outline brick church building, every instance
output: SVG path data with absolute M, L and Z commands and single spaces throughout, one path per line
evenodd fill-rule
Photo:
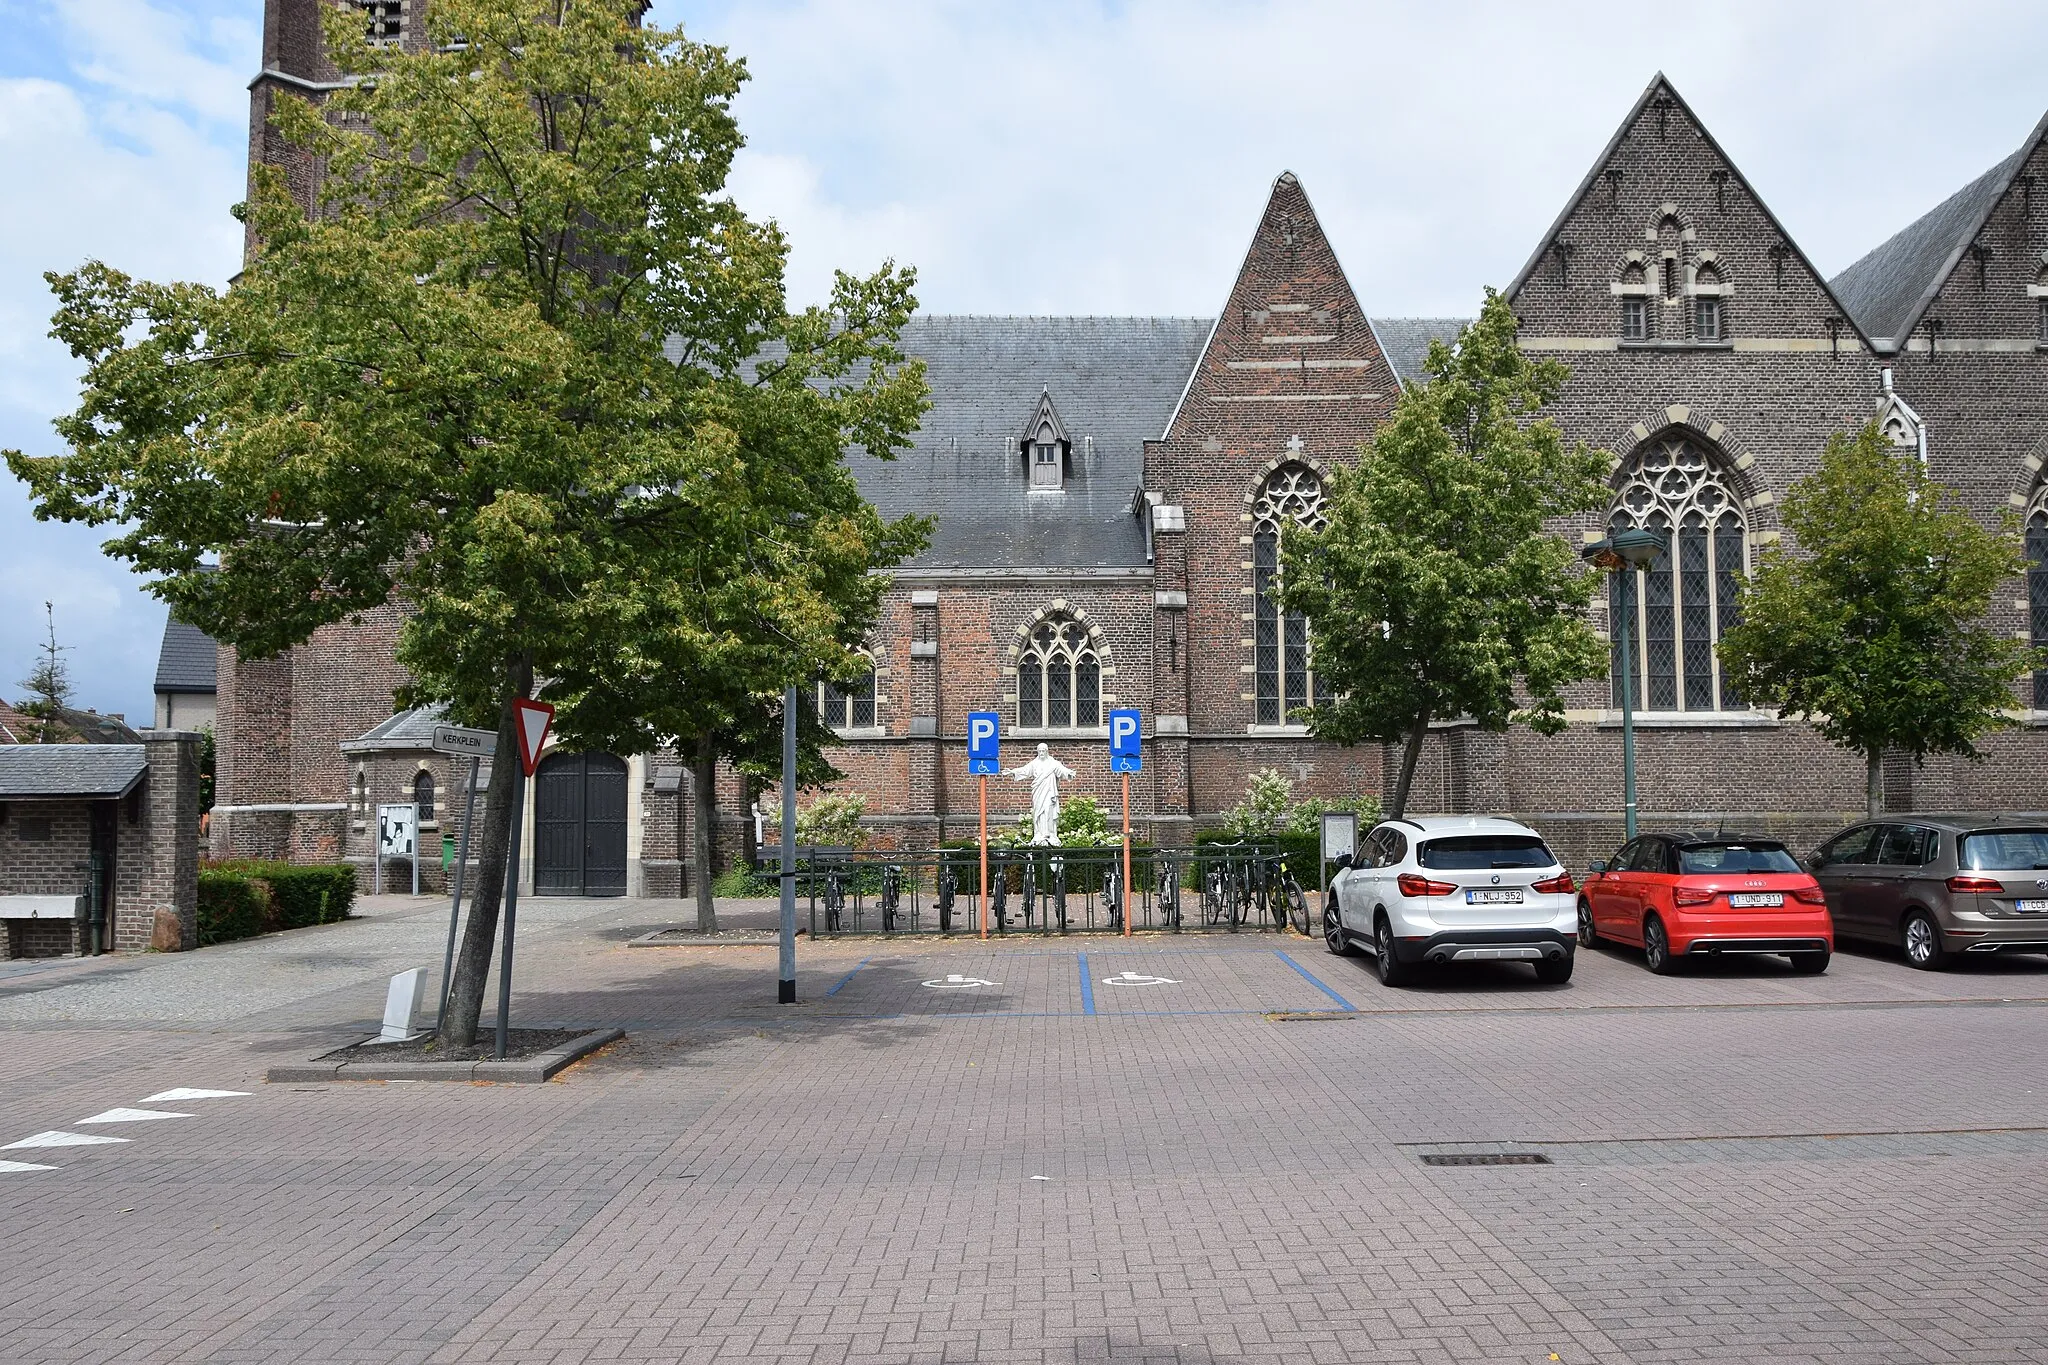
M 1140 707 L 1148 746 L 1133 813 L 1146 837 L 1183 844 L 1238 800 L 1251 771 L 1277 767 L 1301 794 L 1347 799 L 1381 793 L 1395 756 L 1320 742 L 1287 718 L 1315 689 L 1305 623 L 1276 612 L 1267 591 L 1283 536 L 1318 520 L 1327 472 L 1353 460 L 1455 319 L 1377 319 L 1354 293 L 1300 181 L 1279 175 L 1214 318 L 921 316 L 904 348 L 927 363 L 933 405 L 913 446 L 892 463 L 847 456 L 864 492 L 885 513 L 936 516 L 931 548 L 895 572 L 864 687 L 819 689 L 818 706 L 845 743 L 836 756 L 879 844 L 914 848 L 972 833 L 977 795 L 963 752 L 969 711 L 1001 712 L 1008 763 L 1042 740 L 1079 774 L 1068 790 L 1108 799 L 1107 709 Z M 1803 847 L 1862 809 L 1862 761 L 1732 694 L 1712 653 L 1740 580 L 1778 535 L 1776 505 L 1836 431 L 1876 418 L 1983 518 L 2017 514 L 2037 562 L 2048 559 L 2048 120 L 2011 155 L 1833 279 L 1826 280 L 1662 76 L 1636 102 L 1507 290 L 1528 351 L 1565 360 L 1573 372 L 1553 415 L 1568 433 L 1614 455 L 1612 510 L 1555 529 L 1576 541 L 1627 524 L 1669 530 L 1675 553 L 1642 575 L 1635 601 L 1639 779 L 1646 822 L 1732 819 L 1777 829 Z M 424 747 L 431 716 L 392 713 L 396 608 L 330 629 L 275 661 L 220 656 L 218 853 L 368 858 L 376 803 L 420 800 L 429 859 L 460 808 L 457 768 Z M 1412 810 L 1514 813 L 1579 858 L 1618 843 L 1621 796 L 1618 689 L 1600 682 L 1577 688 L 1564 735 L 1489 734 L 1452 720 L 1435 728 L 1418 774 Z M 527 884 L 540 893 L 680 894 L 688 846 L 689 776 L 670 756 L 555 753 L 545 761 L 528 820 Z M 1885 798 L 1892 809 L 2043 809 L 2048 760 L 2048 676 L 2014 696 L 2020 726 L 1990 739 L 1987 762 L 1888 763 Z M 313 1 L 272 0 L 262 73 L 252 85 L 251 156 L 276 156 L 264 121 L 275 98 L 317 94 L 329 79 L 308 26 Z M 1997 626 L 2048 645 L 2048 571 L 2037 571 L 1997 603 Z M 720 846 L 734 851 L 750 832 L 749 794 L 727 773 L 718 790 Z M 1024 787 L 994 781 L 990 809 L 1008 819 L 1028 808 Z M 402 41 L 405 4 L 390 4 L 393 40 Z

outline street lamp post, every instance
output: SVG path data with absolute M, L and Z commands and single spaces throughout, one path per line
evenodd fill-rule
M 1668 548 L 1662 533 L 1638 528 L 1627 528 L 1583 547 L 1581 556 L 1604 571 L 1622 574 L 1617 641 L 1620 658 L 1620 685 L 1622 718 L 1625 840 L 1633 841 L 1638 829 L 1633 714 L 1633 661 L 1632 632 L 1636 572 L 1655 562 Z

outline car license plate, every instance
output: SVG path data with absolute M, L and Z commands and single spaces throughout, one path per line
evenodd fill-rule
M 1783 893 L 1769 892 L 1767 893 L 1732 893 L 1728 896 L 1729 904 L 1735 908 L 1780 907 L 1784 902 Z
M 1466 891 L 1467 904 L 1478 905 L 1492 905 L 1521 904 L 1523 900 L 1523 891 L 1519 888 L 1504 888 L 1500 889 L 1476 889 Z
M 2021 913 L 2048 913 L 2048 899 L 2022 899 L 2015 901 L 2015 910 Z

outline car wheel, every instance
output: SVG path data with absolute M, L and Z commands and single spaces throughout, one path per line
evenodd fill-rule
M 1817 951 L 1797 952 L 1789 955 L 1792 968 L 1795 973 L 1816 975 L 1826 972 L 1832 955 L 1827 949 Z
M 1575 953 L 1567 952 L 1555 958 L 1540 959 L 1533 964 L 1537 980 L 1544 984 L 1562 984 L 1569 981 L 1573 971 Z
M 1903 931 L 1903 946 L 1909 964 L 1921 970 L 1937 970 L 1947 965 L 1948 954 L 1942 943 L 1938 928 L 1931 916 L 1925 910 L 1914 910 L 1906 919 Z
M 1352 955 L 1353 950 L 1349 936 L 1342 926 L 1340 910 L 1333 895 L 1323 910 L 1323 931 L 1327 949 L 1330 953 L 1340 956 Z
M 1670 975 L 1675 973 L 1677 964 L 1671 949 L 1666 929 L 1659 917 L 1652 915 L 1645 923 L 1643 938 L 1646 964 L 1655 975 Z
M 1407 984 L 1412 978 L 1414 968 L 1400 962 L 1396 953 L 1390 922 L 1382 916 L 1376 927 L 1375 941 L 1378 975 L 1383 986 L 1396 987 Z
M 1602 941 L 1594 926 L 1589 904 L 1582 898 L 1577 907 L 1577 940 L 1580 946 L 1590 948 L 1598 947 Z

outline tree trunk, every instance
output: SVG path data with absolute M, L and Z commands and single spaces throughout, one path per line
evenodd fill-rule
M 1883 793 L 1882 750 L 1873 749 L 1866 752 L 1866 818 L 1875 820 L 1883 813 Z
M 1404 818 L 1413 780 L 1432 715 L 1426 707 L 1416 717 L 1405 744 L 1402 760 L 1391 801 L 1384 818 L 1395 819 Z
M 693 790 L 695 809 L 692 868 L 696 890 L 698 931 L 713 934 L 718 929 L 713 891 L 713 843 L 716 800 L 715 783 L 717 750 L 714 736 L 707 731 L 697 737 L 693 765 Z
M 446 1012 L 437 1035 L 444 1046 L 467 1047 L 474 1044 L 494 950 L 507 864 L 516 764 L 520 762 L 514 702 L 531 696 L 533 675 L 530 656 L 520 655 L 507 660 L 506 682 L 490 778 L 479 828 L 471 836 L 478 846 L 478 866 Z

